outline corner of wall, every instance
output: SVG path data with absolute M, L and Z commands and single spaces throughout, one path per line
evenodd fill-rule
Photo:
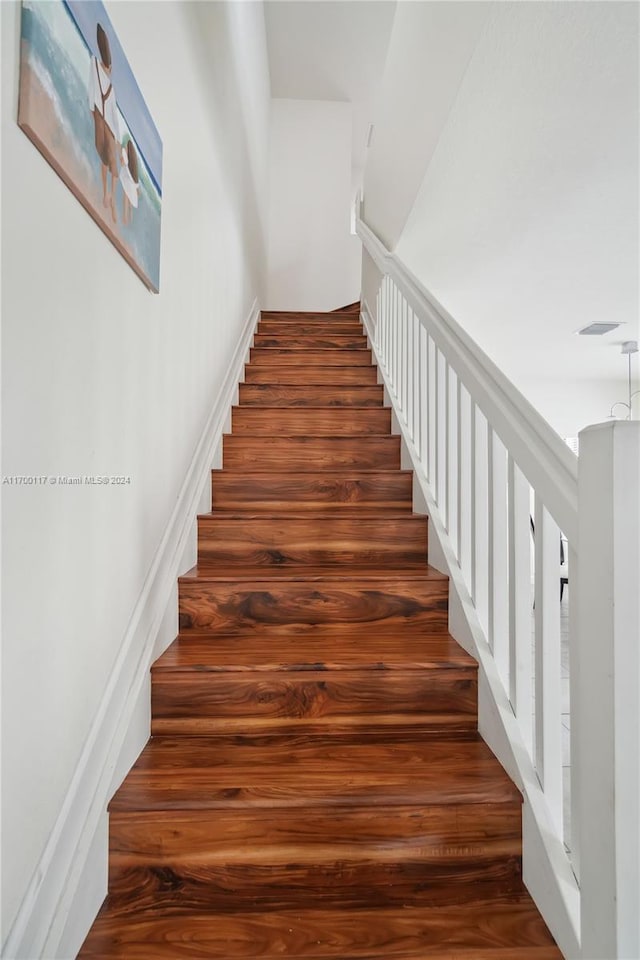
M 147 741 L 150 733 L 150 664 L 175 637 L 177 630 L 177 576 L 189 566 L 195 555 L 195 516 L 210 503 L 210 480 L 212 464 L 219 459 L 223 432 L 229 422 L 230 412 L 259 315 L 258 304 L 255 300 L 245 322 L 228 374 L 208 418 L 193 455 L 182 489 L 133 614 L 123 645 L 105 688 L 105 693 L 72 780 L 65 802 L 3 947 L 3 955 L 14 960 L 53 957 L 68 960 L 77 954 L 107 891 L 108 822 L 107 805 Z

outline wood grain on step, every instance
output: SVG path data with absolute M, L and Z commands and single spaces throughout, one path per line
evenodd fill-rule
M 261 320 L 258 325 L 256 333 L 275 336 L 290 335 L 297 337 L 310 335 L 315 336 L 362 336 L 366 334 L 360 322 L 350 318 L 344 318 L 339 321 L 334 320 L 326 322 L 321 321 L 297 322 L 293 324 L 289 321 L 267 320 Z
M 329 312 L 315 311 L 309 311 L 305 312 L 295 311 L 261 311 L 261 320 L 277 320 L 282 322 L 305 323 L 309 323 L 317 321 L 331 323 L 335 321 L 340 322 L 346 320 L 354 321 L 354 314 L 349 310 L 338 310 Z
M 110 896 L 79 956 L 90 959 L 185 960 L 288 957 L 295 960 L 558 960 L 561 956 L 521 882 L 521 796 L 477 732 L 477 664 L 448 635 L 448 579 L 426 565 L 426 519 L 411 515 L 411 475 L 400 470 L 400 439 L 390 435 L 390 417 L 355 303 L 332 313 L 267 312 L 262 315 L 233 417 L 233 435 L 224 437 L 224 470 L 212 472 L 213 512 L 199 520 L 199 565 L 179 580 L 181 636 L 154 665 L 152 676 L 152 736 L 110 806 Z
M 297 349 L 258 347 L 250 349 L 250 359 L 251 365 L 262 366 L 266 365 L 303 367 L 316 365 L 321 366 L 371 366 L 371 350 L 365 349 L 346 351 L 335 349 L 316 350 L 303 348 Z
M 212 504 L 214 510 L 252 509 L 257 511 L 288 510 L 294 508 L 298 511 L 306 510 L 310 512 L 330 508 L 338 516 L 342 510 L 400 509 L 412 510 L 412 473 L 408 471 L 381 471 L 370 473 L 344 470 L 340 472 L 322 471 L 292 474 L 282 473 L 248 473 L 231 469 L 212 471 Z
M 343 334 L 331 334 L 327 333 L 303 334 L 298 331 L 279 335 L 259 332 L 254 335 L 254 347 L 261 348 L 297 349 L 314 351 L 327 349 L 345 351 L 364 350 L 368 349 L 367 338 L 362 332 L 355 335 Z
M 358 408 L 352 407 L 346 412 L 335 407 L 317 408 L 249 407 L 232 407 L 232 434 L 238 437 L 245 435 L 312 436 L 378 436 L 390 433 L 391 427 L 391 408 Z
M 228 518 L 218 515 L 203 515 L 198 519 L 198 560 L 199 564 L 220 563 L 246 563 L 254 565 L 357 563 L 374 565 L 387 563 L 399 565 L 427 560 L 427 518 L 412 514 L 399 518 L 380 516 L 377 520 L 354 517 L 335 518 L 330 514 L 317 517 L 298 517 L 276 516 L 263 518 L 249 515 Z
M 521 796 L 481 738 L 452 741 L 342 743 L 309 735 L 272 737 L 243 740 L 236 737 L 152 737 L 110 804 L 111 812 L 178 810 L 273 808 L 290 809 L 304 807 L 324 808 L 389 805 L 394 806 L 445 806 L 451 804 L 497 804 L 521 802 Z
M 424 808 L 372 806 L 337 808 L 328 816 L 324 808 L 292 808 L 284 818 L 277 809 L 252 809 L 249 818 L 241 809 L 206 811 L 146 811 L 140 814 L 111 812 L 110 853 L 131 858 L 128 865 L 192 860 L 201 854 L 211 861 L 249 863 L 259 861 L 282 862 L 291 859 L 291 847 L 296 846 L 296 858 L 302 862 L 318 857 L 319 850 L 324 859 L 338 859 L 340 850 L 357 859 L 359 843 L 368 856 L 376 848 L 387 862 L 403 850 L 415 854 L 418 850 L 425 861 L 437 862 L 462 857 L 466 850 L 482 855 L 497 847 L 515 857 L 521 855 L 521 803 L 516 799 L 513 803 L 437 805 Z M 168 820 L 172 829 L 164 829 Z
M 181 631 L 191 628 L 223 631 L 232 634 L 279 627 L 288 628 L 290 632 L 302 632 L 322 629 L 327 632 L 340 631 L 346 625 L 358 624 L 370 630 L 400 626 L 447 630 L 448 582 L 411 579 L 383 583 L 364 579 L 356 580 L 340 579 L 308 582 L 267 579 L 253 582 L 233 581 L 230 573 L 227 581 L 208 582 L 203 578 L 191 580 L 182 578 L 179 585 L 179 617 Z
M 179 578 L 179 583 L 191 584 L 196 583 L 213 583 L 224 582 L 245 583 L 259 581 L 263 583 L 298 582 L 309 584 L 330 584 L 345 582 L 344 571 L 338 566 L 323 564 L 311 564 L 284 566 L 277 565 L 266 568 L 262 565 L 239 564 L 230 571 L 218 564 L 207 564 L 201 563 L 192 568 Z M 389 586 L 407 581 L 440 585 L 444 590 L 449 578 L 422 561 L 414 564 L 407 564 L 399 568 L 354 563 L 350 565 L 348 580 L 356 581 L 365 580 L 376 587 Z
M 256 365 L 248 364 L 245 368 L 245 382 L 250 383 L 277 384 L 308 384 L 313 385 L 332 384 L 338 386 L 344 385 L 377 384 L 378 370 L 373 366 L 329 366 L 316 363 L 312 365 L 307 357 L 305 362 L 296 366 L 268 364 Z
M 279 673 L 198 674 L 195 670 L 190 676 L 183 673 L 154 675 L 152 687 L 152 734 L 165 736 L 190 735 L 196 736 L 235 733 L 254 735 L 275 733 L 356 732 L 371 734 L 389 727 L 426 730 L 431 734 L 452 724 L 458 730 L 475 730 L 477 722 L 477 675 L 475 670 L 433 670 L 418 672 L 393 671 L 390 675 L 363 671 Z
M 223 467 L 240 467 L 250 471 L 262 471 L 270 469 L 286 472 L 297 470 L 350 468 L 359 469 L 392 469 L 400 467 L 400 436 L 332 437 L 243 436 L 228 434 L 223 437 Z
M 334 309 L 331 313 L 351 313 L 355 315 L 359 315 L 361 311 L 361 302 L 362 301 L 358 300 Z
M 342 386 L 338 388 L 330 385 L 292 385 L 250 384 L 244 383 L 239 385 L 239 402 L 241 406 L 288 407 L 298 408 L 319 407 L 323 408 L 366 407 L 383 407 L 383 385 Z
M 449 634 L 441 633 L 405 636 L 401 631 L 359 636 L 357 642 L 349 642 L 349 635 L 303 636 L 228 636 L 217 634 L 213 637 L 181 635 L 172 643 L 152 667 L 152 677 L 158 677 L 166 672 L 173 674 L 181 672 L 219 673 L 248 671 L 254 673 L 321 671 L 331 672 L 356 669 L 362 672 L 411 671 L 477 669 L 477 663 Z
M 247 960 L 281 957 L 291 960 L 427 960 L 563 960 L 529 895 L 525 891 L 513 896 L 434 907 L 377 907 L 343 910 L 338 908 L 193 914 L 177 917 L 153 906 L 138 913 L 124 913 L 108 901 L 80 956 L 89 960 L 106 957 L 133 960 L 173 960 L 184 955 L 197 960 L 228 960 L 230 955 Z
M 346 910 L 364 906 L 433 906 L 463 902 L 483 897 L 522 893 L 520 857 L 511 851 L 507 843 L 486 846 L 484 851 L 470 852 L 467 857 L 456 857 L 453 849 L 449 858 L 422 859 L 419 851 L 397 851 L 390 840 L 383 852 L 359 843 L 360 849 L 312 849 L 316 856 L 298 860 L 298 846 L 283 847 L 279 852 L 284 859 L 258 863 L 260 850 L 251 862 L 209 860 L 204 852 L 193 861 L 182 860 L 169 863 L 124 865 L 134 859 L 129 856 L 115 858 L 109 877 L 110 900 L 121 910 L 152 908 L 187 912 L 205 912 L 209 910 L 277 909 L 306 908 L 311 902 L 316 906 L 338 906 Z

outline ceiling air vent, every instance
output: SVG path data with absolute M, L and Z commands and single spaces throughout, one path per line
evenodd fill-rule
M 578 335 L 593 336 L 599 336 L 610 332 L 618 328 L 622 324 L 614 322 L 594 322 L 576 331 Z

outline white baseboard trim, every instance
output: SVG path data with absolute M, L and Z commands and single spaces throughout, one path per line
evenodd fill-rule
M 479 663 L 479 732 L 523 794 L 523 874 L 525 883 L 564 955 L 569 960 L 579 957 L 580 903 L 579 888 L 560 841 L 554 834 L 545 799 L 499 675 L 445 528 L 442 522 L 423 468 L 395 398 L 387 383 L 374 341 L 375 327 L 366 300 L 360 315 L 379 371 L 379 381 L 385 385 L 385 398 L 392 408 L 394 428 L 401 435 L 403 464 L 414 471 L 414 508 L 429 515 L 429 562 L 450 577 L 449 616 L 449 632 Z
M 256 299 L 246 319 L 226 377 L 197 444 L 176 503 L 130 619 L 121 647 L 57 820 L 3 946 L 2 957 L 9 960 L 71 960 L 75 957 L 106 893 L 107 833 L 107 803 L 149 737 L 150 722 L 149 667 L 166 641 L 158 635 L 169 631 L 176 615 L 168 613 L 168 605 L 175 605 L 175 586 L 184 559 L 193 549 L 194 520 L 207 487 L 210 492 L 210 471 L 227 425 L 259 316 L 259 307 Z

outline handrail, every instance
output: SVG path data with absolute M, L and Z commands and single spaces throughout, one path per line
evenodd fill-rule
M 357 220 L 357 232 L 365 248 L 382 273 L 392 278 L 418 315 L 428 315 L 431 323 L 431 336 L 451 366 L 474 394 L 474 399 L 516 461 L 529 482 L 538 490 L 557 524 L 570 541 L 577 543 L 578 518 L 577 511 L 577 458 L 542 416 L 435 298 L 396 256 L 390 252 L 362 219 Z

